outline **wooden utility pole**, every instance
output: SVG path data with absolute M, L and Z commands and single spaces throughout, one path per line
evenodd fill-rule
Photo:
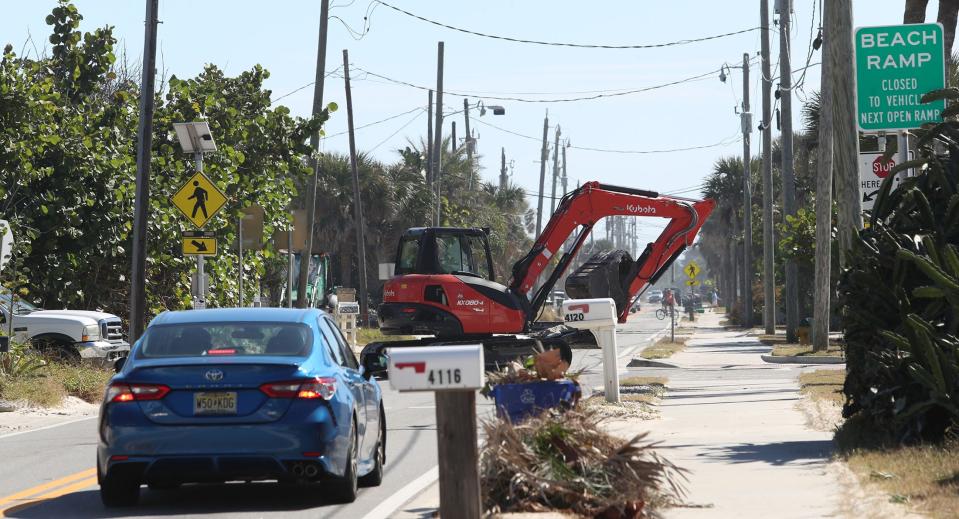
M 563 196 L 567 195 L 567 184 L 568 180 L 567 175 L 567 167 L 566 150 L 569 144 L 562 146 L 562 159 L 563 163 L 562 168 L 561 185 L 562 183 Z M 568 136 L 567 141 L 568 143 Z
M 444 52 L 444 42 L 440 41 L 437 48 L 437 81 L 434 134 L 434 143 L 433 147 L 434 159 L 433 163 L 434 173 L 433 178 L 434 182 L 436 200 L 435 201 L 434 226 L 441 226 L 441 220 L 442 194 L 441 187 L 441 166 L 442 144 L 443 110 L 443 74 Z
M 782 162 L 783 200 L 784 216 L 795 216 L 797 212 L 796 201 L 793 150 L 792 91 L 790 48 L 790 21 L 792 9 L 792 0 L 781 0 L 780 25 L 780 91 L 782 110 L 781 145 Z M 785 269 L 786 292 L 785 296 L 786 316 L 786 330 L 787 342 L 797 342 L 798 312 L 798 267 L 795 259 L 787 259 Z
M 773 204 L 772 139 L 771 87 L 772 89 L 769 31 L 769 13 L 768 0 L 761 0 L 761 43 L 762 65 L 762 152 L 763 212 L 763 318 L 765 334 L 775 334 L 776 315 L 775 276 L 773 218 Z
M 542 146 L 541 153 L 541 162 L 538 201 L 536 225 L 536 237 L 540 235 L 542 230 L 543 210 L 543 198 L 545 187 L 546 164 L 548 159 L 548 111 L 544 120 Z
M 428 113 L 427 122 L 428 120 L 426 151 L 427 155 L 426 160 L 426 183 L 431 192 L 433 188 L 433 155 L 432 151 L 433 147 L 433 90 L 429 90 L 428 97 Z
M 456 121 L 451 121 L 451 142 L 450 151 L 451 155 L 455 153 L 457 149 Z
M 557 183 L 559 179 L 559 163 L 558 159 L 559 153 L 559 140 L 561 133 L 560 125 L 557 125 L 554 138 L 553 169 L 551 188 L 550 217 L 555 212 L 556 194 Z
M 752 285 L 753 279 L 752 256 L 752 220 L 751 175 L 751 146 L 752 116 L 750 109 L 749 53 L 743 53 L 743 96 L 741 121 L 743 136 L 743 190 L 744 202 L 743 206 L 744 216 L 743 220 L 744 230 L 743 263 L 743 325 L 750 329 L 753 325 Z
M 298 281 L 297 307 L 304 308 L 308 305 L 307 285 L 313 248 L 313 243 L 316 215 L 316 192 L 320 166 L 317 158 L 320 136 L 318 131 L 309 137 L 313 155 L 311 165 L 313 172 L 307 192 L 307 199 L 306 203 L 307 215 L 306 244 L 301 253 L 300 269 Z M 321 5 L 320 21 L 312 113 L 314 117 L 323 111 L 323 94 L 325 74 L 325 64 L 327 44 L 329 0 L 322 0 Z
M 146 8 L 144 46 L 144 59 L 142 70 L 136 164 L 136 177 L 132 250 L 129 339 L 131 343 L 138 340 L 144 329 L 146 317 L 146 298 L 145 289 L 147 232 L 150 203 L 150 172 L 153 126 L 155 88 L 158 0 L 146 0 Z
M 815 246 L 814 309 L 812 336 L 814 351 L 825 351 L 828 346 L 828 322 L 830 313 L 831 287 L 832 198 L 834 148 L 834 135 L 836 82 L 841 80 L 835 70 L 837 43 L 832 36 L 835 11 L 829 6 L 838 1 L 827 2 L 824 15 L 824 57 L 822 61 L 818 143 L 817 178 L 815 204 L 816 223 Z
M 359 270 L 358 276 L 359 284 L 358 298 L 360 306 L 360 314 L 362 326 L 366 327 L 369 322 L 366 257 L 365 250 L 364 220 L 361 194 L 359 184 L 353 115 L 352 99 L 350 81 L 348 51 L 343 49 L 343 61 L 349 142 L 352 179 L 353 189 L 354 223 L 356 230 L 356 237 L 357 255 Z
M 501 147 L 501 159 L 500 182 L 500 190 L 505 189 L 507 182 L 507 169 L 506 162 L 505 147 Z
M 838 211 L 839 264 L 844 264 L 845 255 L 851 248 L 856 235 L 863 228 L 862 210 L 858 170 L 859 144 L 856 114 L 854 80 L 849 71 L 854 70 L 852 12 L 852 0 L 829 0 L 824 6 L 824 38 L 828 46 L 824 58 L 832 60 L 830 78 L 834 113 L 834 137 L 833 159 Z
M 464 121 L 465 125 L 464 127 L 466 136 L 465 140 L 468 168 L 468 190 L 472 190 L 473 170 L 473 146 L 474 144 L 470 129 L 469 106 L 468 101 L 465 97 L 463 101 L 464 107 Z

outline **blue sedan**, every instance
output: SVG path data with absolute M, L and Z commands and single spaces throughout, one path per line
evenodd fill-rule
M 154 319 L 108 386 L 100 412 L 97 464 L 101 498 L 106 506 L 135 505 L 143 483 L 155 488 L 170 488 L 184 483 L 265 480 L 299 483 L 318 483 L 321 491 L 337 502 L 353 502 L 359 486 L 380 485 L 385 461 L 386 425 L 380 387 L 360 366 L 340 331 L 325 313 L 312 309 L 242 308 L 165 312 Z

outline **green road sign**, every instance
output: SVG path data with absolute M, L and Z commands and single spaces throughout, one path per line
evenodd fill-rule
M 860 129 L 866 132 L 913 129 L 927 123 L 941 122 L 941 113 L 945 106 L 944 100 L 924 104 L 919 101 L 924 94 L 945 87 L 945 62 L 942 24 L 927 23 L 857 28 L 855 32 L 855 53 L 857 88 L 857 120 Z

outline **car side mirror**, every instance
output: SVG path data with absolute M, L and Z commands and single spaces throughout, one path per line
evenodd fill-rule
M 127 359 L 127 357 L 119 357 L 114 363 L 113 368 L 116 374 L 122 371 L 123 366 L 124 366 Z
M 384 380 L 388 379 L 388 357 L 384 349 L 381 344 L 375 344 L 365 347 L 361 353 L 361 374 L 367 380 L 374 378 L 378 380 Z

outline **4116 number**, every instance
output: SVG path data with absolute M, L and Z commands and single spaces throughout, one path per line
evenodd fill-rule
M 461 369 L 448 369 L 444 370 L 429 370 L 428 380 L 431 385 L 457 384 L 461 382 Z

